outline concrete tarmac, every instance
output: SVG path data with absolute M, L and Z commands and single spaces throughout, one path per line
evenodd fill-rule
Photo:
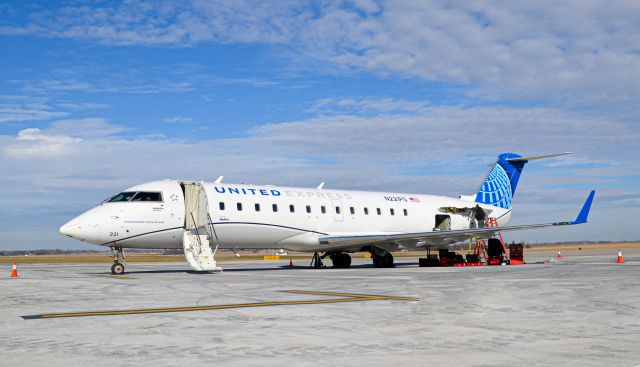
M 397 268 L 376 270 L 367 259 L 355 259 L 352 269 L 308 269 L 306 261 L 288 269 L 288 259 L 277 262 L 223 262 L 225 270 L 222 274 L 199 274 L 190 272 L 187 263 L 130 264 L 124 277 L 108 276 L 109 264 L 48 264 L 18 265 L 19 279 L 9 279 L 10 266 L 0 278 L 0 366 L 108 366 L 115 365 L 168 366 L 202 364 L 232 366 L 260 365 L 331 366 L 445 365 L 454 366 L 603 366 L 634 366 L 640 364 L 640 249 L 625 249 L 625 265 L 614 264 L 617 254 L 610 251 L 573 251 L 556 261 L 554 252 L 525 254 L 528 265 L 469 268 L 419 268 L 415 258 L 396 258 Z M 41 316 L 60 313 L 66 317 L 24 319 L 23 316 Z M 149 309 L 172 312 L 140 312 Z M 90 313 L 116 311 L 108 315 Z

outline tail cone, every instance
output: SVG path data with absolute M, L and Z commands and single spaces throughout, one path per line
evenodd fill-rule
M 619 249 L 618 254 L 617 262 L 618 264 L 622 264 L 624 263 L 623 254 L 622 256 L 622 251 L 620 250 Z
M 15 263 L 14 261 L 12 270 L 11 274 L 11 278 L 16 278 L 18 277 L 17 268 L 16 261 Z

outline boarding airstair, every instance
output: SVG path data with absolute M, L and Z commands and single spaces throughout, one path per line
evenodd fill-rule
M 200 184 L 195 183 L 193 184 L 183 184 L 185 192 L 185 210 L 187 214 L 185 220 L 185 225 L 183 233 L 183 247 L 185 257 L 191 267 L 197 271 L 221 272 L 222 268 L 217 265 L 215 258 L 219 243 L 213 223 L 207 209 L 206 193 Z M 211 244 L 215 244 L 215 248 L 212 250 Z
M 222 271 L 222 268 L 216 265 L 215 254 L 217 250 L 217 244 L 214 250 L 212 250 L 210 245 L 209 236 L 206 231 L 200 228 L 197 228 L 189 230 L 185 230 L 183 234 L 183 245 L 185 257 L 192 268 L 197 271 Z M 206 232 L 203 234 L 200 232 Z

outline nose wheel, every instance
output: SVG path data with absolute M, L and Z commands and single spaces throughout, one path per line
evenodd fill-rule
M 124 265 L 120 263 L 114 263 L 111 268 L 111 271 L 112 275 L 119 275 L 124 273 Z
M 122 247 L 116 246 L 112 247 L 110 256 L 113 260 L 113 264 L 111 267 L 111 275 L 120 275 L 124 273 L 125 267 L 123 263 L 126 263 L 124 259 L 125 259 L 124 251 L 123 251 Z

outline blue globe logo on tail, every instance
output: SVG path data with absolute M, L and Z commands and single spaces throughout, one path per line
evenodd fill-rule
M 511 203 L 513 195 L 511 189 L 511 184 L 506 172 L 500 165 L 496 164 L 478 192 L 476 198 L 476 202 L 484 203 L 507 209 L 511 207 Z
M 477 202 L 491 205 L 506 209 L 511 208 L 512 201 L 520 175 L 524 166 L 527 161 L 516 159 L 522 156 L 512 153 L 503 153 L 498 157 L 498 161 L 495 164 L 477 193 L 475 201 Z

